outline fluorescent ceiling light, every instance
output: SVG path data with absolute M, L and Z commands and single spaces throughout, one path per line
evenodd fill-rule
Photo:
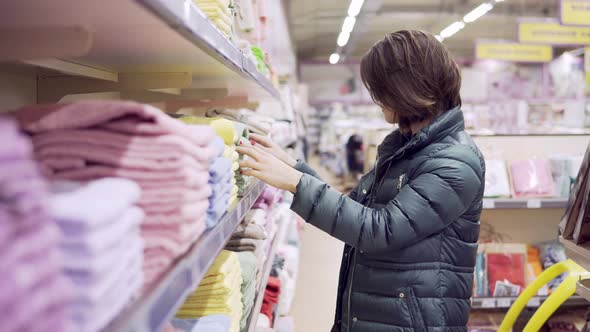
M 445 39 L 443 37 L 439 35 L 435 35 L 435 38 L 440 42 L 441 42 Z
M 495 0 L 496 3 L 505 1 L 503 0 Z
M 474 22 L 475 21 L 484 15 L 488 12 L 493 8 L 493 5 L 489 3 L 483 3 L 464 16 L 463 21 L 466 23 Z
M 338 63 L 339 59 L 340 59 L 340 55 L 337 53 L 332 53 L 329 58 L 329 62 L 330 64 L 334 64 Z
M 343 47 L 347 44 L 349 40 L 350 34 L 349 32 L 341 31 L 338 37 L 337 41 L 337 45 L 341 47 Z
M 348 11 L 348 15 L 352 17 L 356 17 L 360 12 L 362 8 L 364 1 L 365 0 L 351 0 L 350 7 L 349 5 Z
M 355 17 L 347 16 L 344 21 L 341 29 L 343 32 L 347 32 L 349 33 L 353 31 L 356 20 L 356 18 Z
M 440 36 L 445 39 L 450 37 L 465 27 L 465 23 L 461 21 L 458 21 L 453 23 L 441 31 Z

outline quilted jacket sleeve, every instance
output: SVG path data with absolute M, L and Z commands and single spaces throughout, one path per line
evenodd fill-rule
M 318 173 L 314 170 L 307 164 L 304 162 L 300 160 L 298 160 L 296 165 L 293 167 L 297 170 L 302 173 L 307 174 L 320 180 L 321 180 L 321 178 Z
M 403 187 L 393 200 L 381 209 L 368 208 L 330 188 L 326 183 L 305 174 L 297 187 L 297 191 L 291 208 L 305 220 L 333 236 L 362 251 L 369 253 L 403 248 L 442 230 L 466 212 L 481 189 L 483 178 L 483 170 L 478 157 L 469 147 L 459 146 L 452 146 L 429 156 L 417 169 L 411 180 Z

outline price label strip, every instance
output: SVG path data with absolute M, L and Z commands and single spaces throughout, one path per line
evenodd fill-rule
M 527 202 L 527 208 L 532 209 L 536 209 L 541 208 L 541 200 L 537 199 L 529 199 Z

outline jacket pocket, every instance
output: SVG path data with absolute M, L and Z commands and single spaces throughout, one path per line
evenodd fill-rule
M 413 327 L 415 332 L 427 332 L 427 328 L 419 306 L 418 300 L 417 299 L 412 288 L 404 288 L 400 294 L 400 297 L 403 297 L 404 301 L 406 304 L 409 312 Z

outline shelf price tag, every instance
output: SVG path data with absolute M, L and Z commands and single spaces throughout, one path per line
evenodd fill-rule
M 541 208 L 541 200 L 539 199 L 529 199 L 527 202 L 527 208 L 532 209 Z
M 541 302 L 539 298 L 537 297 L 532 297 L 527 304 L 528 307 L 539 307 Z
M 498 298 L 497 301 L 497 307 L 500 308 L 508 308 L 510 307 L 512 303 L 512 299 L 510 298 Z
M 482 308 L 496 308 L 496 300 L 492 298 L 487 298 L 482 300 Z
M 486 209 L 494 209 L 495 207 L 495 201 L 491 199 L 483 199 L 483 208 Z

